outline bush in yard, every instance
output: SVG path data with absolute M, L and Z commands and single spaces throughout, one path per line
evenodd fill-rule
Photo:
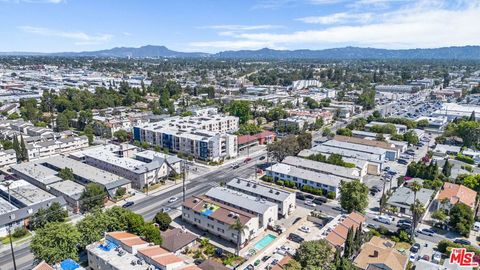
M 455 159 L 469 164 L 473 164 L 476 162 L 473 159 L 467 156 L 465 156 L 460 154 L 456 156 Z
M 330 199 L 335 199 L 336 197 L 336 193 L 332 191 L 331 191 L 327 193 L 327 198 Z
M 28 230 L 26 228 L 22 227 L 18 227 L 13 231 L 12 236 L 15 238 L 19 238 L 25 236 L 28 232 Z
M 284 185 L 284 181 L 280 180 L 278 180 L 277 179 L 276 184 L 282 186 Z

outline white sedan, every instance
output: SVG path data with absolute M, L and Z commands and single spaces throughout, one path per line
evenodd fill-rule
M 301 231 L 305 233 L 310 233 L 311 229 L 310 231 L 310 228 L 305 226 L 302 226 L 298 229 Z
M 312 202 L 314 201 L 308 200 L 306 202 L 305 200 L 305 205 L 312 206 L 310 207 L 314 207 L 317 205 L 314 203 Z
M 179 199 L 176 197 L 171 197 L 168 201 L 168 203 L 172 203 L 177 201 Z

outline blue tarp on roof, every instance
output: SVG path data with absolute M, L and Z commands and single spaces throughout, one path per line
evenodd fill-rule
M 80 266 L 80 265 L 75 262 L 75 261 L 71 259 L 67 259 L 63 261 L 60 264 L 62 270 L 75 270 L 81 267 Z

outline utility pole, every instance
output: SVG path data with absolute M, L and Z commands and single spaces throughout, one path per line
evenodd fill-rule
M 184 159 L 183 166 L 183 181 L 182 185 L 183 195 L 183 202 L 187 201 L 186 200 L 186 185 L 185 187 L 186 176 L 188 169 L 187 161 L 185 160 Z
M 8 227 L 8 232 L 10 245 L 12 257 L 13 267 L 14 265 L 14 270 L 17 270 L 16 263 L 13 246 L 11 234 L 11 223 Z M 1 183 L 7 187 L 8 195 L 8 202 L 11 203 L 10 189 L 10 185 L 13 183 L 10 181 L 5 181 Z

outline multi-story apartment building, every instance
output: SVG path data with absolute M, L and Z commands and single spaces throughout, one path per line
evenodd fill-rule
M 15 150 L 11 149 L 7 149 L 9 150 L 0 150 L 0 168 L 6 166 L 14 164 L 17 162 Z
M 273 203 L 277 204 L 278 208 L 278 215 L 281 217 L 287 217 L 293 212 L 296 207 L 296 200 L 294 192 L 290 192 L 272 185 L 268 185 L 261 182 L 245 179 L 239 178 L 235 178 L 226 184 L 227 188 L 241 192 L 246 194 L 252 196 L 266 200 Z
M 28 160 L 34 160 L 40 158 L 48 157 L 56 154 L 60 154 L 67 153 L 88 147 L 89 146 L 88 137 L 84 136 L 80 136 L 78 137 L 72 137 L 62 138 L 54 140 L 37 142 L 33 143 L 27 145 L 28 155 Z
M 259 224 L 260 228 L 265 228 L 269 225 L 273 225 L 273 224 L 278 218 L 278 209 L 277 204 L 271 202 L 261 198 L 245 194 L 245 193 L 222 187 L 214 187 L 204 194 L 206 196 L 214 201 L 236 208 L 253 215 L 258 216 L 259 220 Z
M 220 203 L 204 196 L 194 196 L 186 199 L 182 206 L 182 219 L 204 230 L 236 244 L 237 242 L 237 238 L 240 237 L 239 241 L 242 246 L 250 239 L 254 238 L 261 231 L 259 225 L 259 219 L 256 215 L 240 210 L 237 208 Z M 238 219 L 245 228 L 242 233 L 239 235 L 237 230 L 232 229 L 231 225 L 237 222 Z
M 238 130 L 238 117 L 226 116 L 228 117 L 185 117 L 181 118 L 177 117 L 165 119 L 165 120 L 141 126 L 134 127 L 134 139 L 154 145 L 158 145 L 171 151 L 190 155 L 197 159 L 207 161 L 217 161 L 229 157 L 236 157 L 238 152 L 237 145 L 237 136 L 226 133 Z

